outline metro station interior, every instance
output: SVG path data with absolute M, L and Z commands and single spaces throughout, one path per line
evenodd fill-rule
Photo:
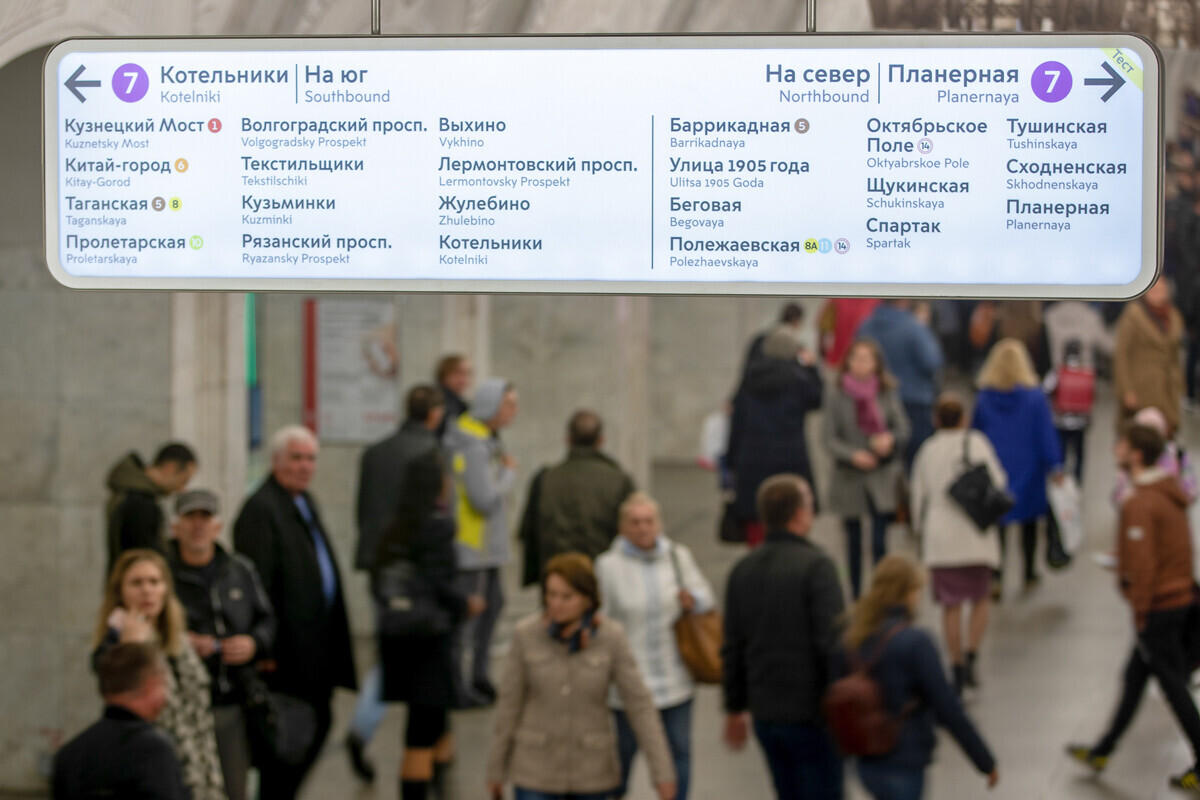
M 130 449 L 149 456 L 163 441 L 182 440 L 196 447 L 200 468 L 190 485 L 209 488 L 223 499 L 226 543 L 236 510 L 269 471 L 268 438 L 281 426 L 312 420 L 312 314 L 344 305 L 381 316 L 390 396 L 398 407 L 407 387 L 431 380 L 439 357 L 464 353 L 475 365 L 476 379 L 504 377 L 520 390 L 520 417 L 504 436 L 521 472 L 509 511 L 515 527 L 532 474 L 563 456 L 563 425 L 575 409 L 592 408 L 605 419 L 607 450 L 660 504 L 667 533 L 690 547 L 718 594 L 745 548 L 716 541 L 721 495 L 714 472 L 696 464 L 701 427 L 734 393 L 746 345 L 791 300 L 805 308 L 804 342 L 817 346 L 823 297 L 703 296 L 122 291 L 65 289 L 47 270 L 43 232 L 42 63 L 50 47 L 68 37 L 318 36 L 370 34 L 369 0 L 60 0 L 0 3 L 0 342 L 0 610 L 0 798 L 48 797 L 54 751 L 96 719 L 101 709 L 89 657 L 105 562 L 105 474 Z M 1064 755 L 1063 747 L 1104 727 L 1132 639 L 1128 612 L 1111 576 L 1092 556 L 1110 551 L 1117 519 L 1107 496 L 1114 481 L 1115 397 L 1102 379 L 1086 443 L 1085 542 L 1067 570 L 1045 573 L 1038 589 L 1025 592 L 1013 577 L 996 607 L 980 661 L 981 690 L 968 696 L 966 709 L 996 753 L 1002 780 L 990 793 L 955 743 L 942 734 L 924 796 L 938 800 L 991 797 L 1019 800 L 1142 800 L 1177 796 L 1164 778 L 1190 766 L 1188 746 L 1157 690 L 1153 690 L 1108 770 L 1097 778 Z M 916 0 L 821 0 L 817 31 L 1132 32 L 1151 38 L 1164 53 L 1164 138 L 1200 140 L 1200 6 L 1193 0 Z M 383 34 L 803 33 L 805 0 L 382 0 Z M 323 441 L 314 486 L 341 567 L 359 675 L 376 661 L 374 625 L 366 575 L 353 571 L 358 464 L 368 439 L 356 433 Z M 381 779 L 368 786 L 352 773 L 343 744 L 356 697 L 341 690 L 335 698 L 333 731 L 301 795 L 307 800 L 396 797 L 405 708 L 393 705 L 369 750 Z M 772 798 L 770 776 L 756 746 L 732 754 L 720 740 L 724 718 L 719 687 L 701 687 L 693 725 L 692 798 Z M 459 750 L 444 800 L 482 798 L 492 711 L 477 709 L 452 715 Z M 538 591 L 521 587 L 517 560 L 504 572 L 508 602 L 491 653 L 499 665 L 516 621 L 539 608 Z M 840 521 L 822 514 L 812 536 L 846 573 Z M 833 460 L 820 450 L 820 413 L 808 418 L 817 489 L 828 489 Z M 1200 447 L 1200 415 L 1184 413 L 1177 440 L 1190 453 Z M 926 596 L 916 623 L 941 643 L 940 611 Z M 920 546 L 901 525 L 889 531 L 889 550 L 917 555 Z M 643 762 L 636 764 L 630 799 L 655 797 Z M 948 369 L 944 385 L 970 394 L 972 374 Z M 1018 575 L 1016 537 L 1010 534 L 1009 572 Z M 854 778 L 847 777 L 847 797 L 866 798 Z

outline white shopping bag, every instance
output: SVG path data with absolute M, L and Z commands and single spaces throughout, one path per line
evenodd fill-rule
M 716 411 L 706 416 L 702 425 L 700 439 L 700 448 L 697 460 L 699 465 L 707 469 L 716 469 L 721 457 L 725 455 L 728 441 L 730 422 L 729 415 L 722 411 Z
M 1067 475 L 1059 482 L 1049 481 L 1047 485 L 1049 504 L 1059 527 L 1063 546 L 1067 553 L 1073 555 L 1078 552 L 1083 543 L 1085 535 L 1081 507 L 1080 489 L 1074 477 Z

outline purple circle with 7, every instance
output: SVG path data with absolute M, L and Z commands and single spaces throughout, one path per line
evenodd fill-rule
M 149 88 L 149 77 L 145 70 L 137 64 L 131 63 L 126 63 L 117 68 L 112 77 L 112 88 L 117 98 L 128 103 L 137 102 L 145 96 Z
M 1051 103 L 1056 103 L 1066 98 L 1070 92 L 1073 84 L 1072 74 L 1062 62 L 1048 61 L 1041 64 L 1033 71 L 1031 79 L 1031 87 L 1035 95 L 1044 102 Z

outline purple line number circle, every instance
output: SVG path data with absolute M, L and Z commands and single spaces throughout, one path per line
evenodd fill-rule
M 1044 102 L 1051 103 L 1056 103 L 1066 98 L 1070 92 L 1073 84 L 1072 74 L 1062 62 L 1050 61 L 1041 64 L 1033 71 L 1031 79 L 1031 87 L 1035 95 Z
M 132 103 L 139 101 L 145 96 L 149 88 L 149 78 L 145 70 L 135 63 L 126 63 L 117 68 L 113 75 L 112 82 L 112 88 L 117 98 L 125 102 Z

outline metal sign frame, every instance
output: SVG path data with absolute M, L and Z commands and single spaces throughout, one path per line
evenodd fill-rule
M 1164 159 L 1162 54 L 1151 40 L 1136 34 L 1058 33 L 952 33 L 944 34 L 900 33 L 796 34 L 419 36 L 255 37 L 251 36 L 187 37 L 73 38 L 58 43 L 48 52 L 43 65 L 43 115 L 44 233 L 48 267 L 58 282 L 70 288 L 128 290 L 360 292 L 676 295 L 1017 298 L 1083 298 L 1101 300 L 1125 300 L 1143 293 L 1158 277 L 1162 264 Z M 391 279 L 97 277 L 72 275 L 60 265 L 58 219 L 60 62 L 69 54 L 93 52 L 177 52 L 430 50 L 765 49 L 923 49 L 1052 48 L 1056 47 L 1121 47 L 1133 50 L 1141 59 L 1144 72 L 1142 179 L 1142 269 L 1136 279 L 1125 286 L 971 284 L 777 283 L 721 281 L 674 281 Z

